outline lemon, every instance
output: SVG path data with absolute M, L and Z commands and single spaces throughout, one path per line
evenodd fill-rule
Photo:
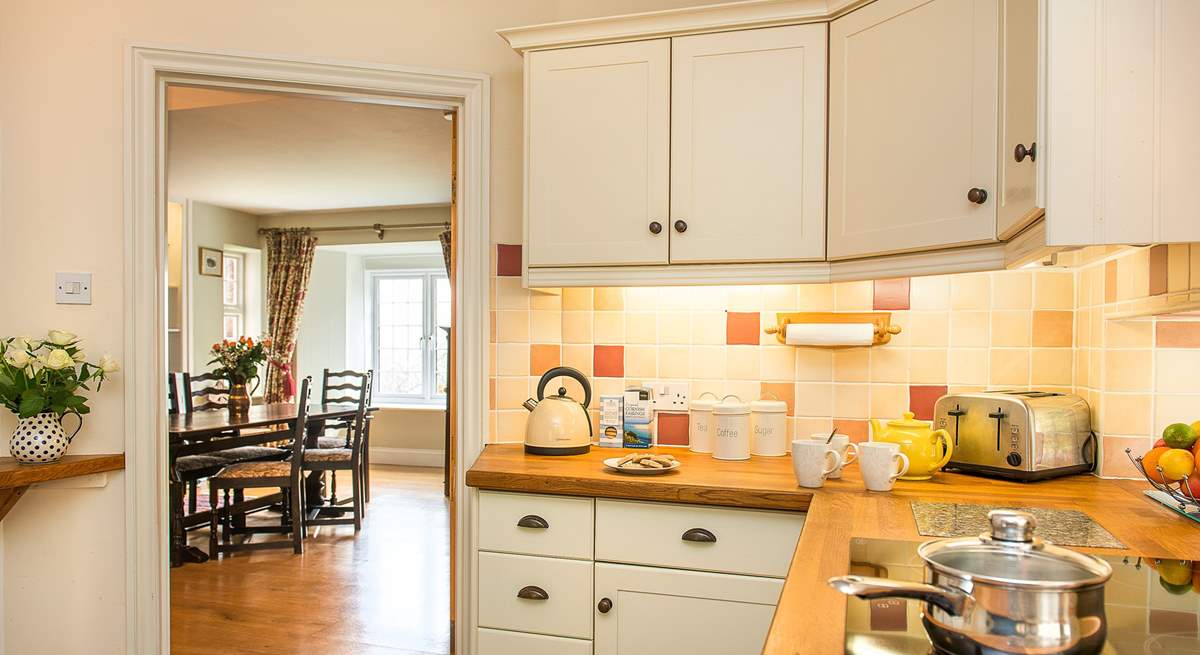
M 1161 580 L 1174 585 L 1182 585 L 1187 584 L 1190 588 L 1193 572 L 1192 562 L 1185 560 L 1166 559 L 1161 561 L 1158 570 Z
M 1197 440 L 1197 432 L 1192 426 L 1184 423 L 1173 423 L 1164 428 L 1162 437 L 1168 447 L 1183 449 L 1190 449 Z
M 1158 465 L 1162 470 L 1162 474 L 1165 479 L 1170 481 L 1179 480 L 1191 475 L 1195 469 L 1195 458 L 1189 450 L 1177 449 L 1171 449 L 1159 457 Z

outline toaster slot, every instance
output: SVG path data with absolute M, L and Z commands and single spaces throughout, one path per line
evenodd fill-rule
M 1004 412 L 1002 407 L 998 407 L 996 411 L 988 413 L 988 417 L 996 420 L 996 449 L 998 453 L 1002 448 L 1002 423 L 1004 419 L 1008 418 L 1008 414 Z
M 959 445 L 960 417 L 966 415 L 966 411 L 961 408 L 961 404 L 956 404 L 955 409 L 947 411 L 947 415 L 954 417 L 954 444 L 956 448 Z

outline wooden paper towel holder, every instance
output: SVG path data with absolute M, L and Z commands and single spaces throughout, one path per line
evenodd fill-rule
M 797 312 L 777 313 L 777 324 L 765 326 L 764 333 L 774 334 L 779 342 L 786 345 L 786 333 L 788 324 L 818 324 L 841 323 L 849 324 L 872 323 L 874 336 L 872 346 L 887 344 L 892 336 L 901 332 L 901 326 L 890 323 L 891 312 L 859 312 L 849 313 L 827 312 Z M 829 348 L 846 348 L 855 346 L 813 346 Z

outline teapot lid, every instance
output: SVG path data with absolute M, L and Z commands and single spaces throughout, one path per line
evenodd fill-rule
M 902 418 L 891 420 L 887 422 L 888 427 L 905 428 L 922 428 L 926 429 L 930 428 L 930 422 L 916 419 L 914 413 L 910 411 L 905 411 Z

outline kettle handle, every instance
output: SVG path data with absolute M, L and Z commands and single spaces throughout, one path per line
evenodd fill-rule
M 586 377 L 578 370 L 570 367 L 556 367 L 545 372 L 539 381 L 537 388 L 536 398 L 540 401 L 544 399 L 544 389 L 551 379 L 562 376 L 573 378 L 580 383 L 584 392 L 584 399 L 581 405 L 586 409 L 589 407 L 591 398 L 591 388 L 590 383 Z
M 943 429 L 938 429 L 933 432 L 931 436 L 935 443 L 939 438 L 943 443 L 944 451 L 944 455 L 936 466 L 939 470 L 947 465 L 953 454 L 954 444 L 950 437 L 949 433 Z

